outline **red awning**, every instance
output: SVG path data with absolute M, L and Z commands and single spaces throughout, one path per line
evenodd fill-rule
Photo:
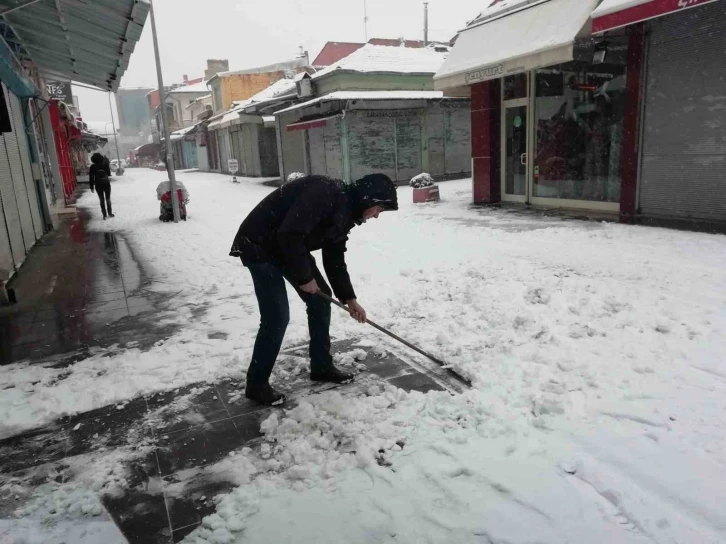
M 298 121 L 294 123 L 287 125 L 287 131 L 303 130 L 322 127 L 327 125 L 328 121 L 335 118 L 340 116 L 338 114 L 322 118 L 309 120 L 305 121 Z
M 606 13 L 600 16 L 594 15 L 592 26 L 592 33 L 599 33 L 662 16 L 674 12 L 706 4 L 717 0 L 649 0 L 644 3 L 642 3 L 616 11 Z

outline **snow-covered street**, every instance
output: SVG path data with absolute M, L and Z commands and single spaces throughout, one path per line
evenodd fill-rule
M 235 452 L 216 467 L 240 487 L 215 499 L 217 509 L 185 541 L 197 543 L 268 542 L 458 542 L 664 542 L 726 542 L 726 301 L 726 238 L 722 236 L 543 216 L 517 211 L 471 207 L 471 180 L 441 182 L 442 203 L 413 205 L 410 187 L 398 188 L 400 208 L 351 231 L 346 258 L 359 299 L 370 318 L 439 357 L 472 382 L 472 389 L 459 394 L 435 390 L 425 394 L 375 386 L 353 396 L 344 388 L 307 397 L 270 416 L 261 426 L 266 440 L 258 449 Z M 6 438 L 64 417 L 196 383 L 244 377 L 259 321 L 251 278 L 238 260 L 227 256 L 235 233 L 247 213 L 273 188 L 254 178 L 233 185 L 229 176 L 191 172 L 178 173 L 191 195 L 186 223 L 160 223 L 155 189 L 166 173 L 131 168 L 113 183 L 114 219 L 101 221 L 96 196 L 87 192 L 78 204 L 94 213 L 91 230 L 123 233 L 175 306 L 157 319 L 184 325 L 174 336 L 145 351 L 131 345 L 100 352 L 66 369 L 20 363 L 0 368 L 0 437 Z M 336 339 L 365 338 L 364 355 L 374 357 L 372 346 L 387 348 L 426 365 L 418 356 L 334 309 L 332 333 Z M 290 289 L 291 318 L 284 347 L 300 346 L 308 340 L 304 306 Z M 276 373 L 276 383 L 284 390 L 286 374 Z M 98 509 L 88 508 L 89 524 Z

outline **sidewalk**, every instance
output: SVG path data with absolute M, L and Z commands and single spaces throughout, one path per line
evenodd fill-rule
M 0 361 L 4 364 L 30 359 L 35 362 L 82 357 L 90 349 L 135 340 L 141 344 L 155 341 L 172 331 L 149 330 L 149 324 L 140 318 L 154 310 L 153 297 L 148 290 L 151 283 L 124 237 L 109 233 L 91 233 L 86 230 L 87 213 L 80 209 L 77 217 L 64 219 L 58 229 L 47 235 L 38 243 L 9 285 L 15 289 L 18 305 L 0 308 Z
M 15 519 L 20 509 L 42 513 L 51 504 L 50 512 L 39 519 L 32 518 L 36 532 L 59 526 L 58 516 L 71 515 L 74 506 L 88 500 L 89 488 L 99 492 L 103 506 L 97 506 L 101 517 L 106 510 L 129 543 L 177 543 L 194 530 L 204 517 L 215 511 L 214 497 L 240 485 L 233 476 L 220 469 L 225 459 L 246 447 L 257 453 L 261 444 L 260 423 L 277 409 L 260 407 L 243 398 L 243 383 L 227 379 L 219 383 L 201 383 L 58 419 L 54 424 L 0 441 L 0 540 L 7 536 L 2 527 L 10 527 L 10 539 L 27 531 L 28 518 Z M 87 232 L 88 217 L 82 213 L 42 240 L 13 281 L 19 303 L 0 311 L 0 323 L 4 332 L 1 345 L 3 364 L 21 361 L 64 367 L 82 360 L 97 348 L 123 349 L 127 344 L 141 349 L 175 333 L 175 328 L 156 326 L 153 316 L 175 304 L 168 297 L 162 301 L 150 289 L 154 284 L 123 235 Z M 294 407 L 301 398 L 334 388 L 345 396 L 357 396 L 386 383 L 408 390 L 461 390 L 444 371 L 421 369 L 391 353 L 357 363 L 349 359 L 343 364 L 365 368 L 354 385 L 342 387 L 309 382 L 305 370 L 295 377 L 295 369 L 305 364 L 304 348 L 291 348 L 281 355 L 277 367 L 287 369 L 292 378 L 283 385 L 291 400 L 286 408 Z M 356 341 L 334 342 L 333 352 L 344 353 L 356 348 Z M 89 526 L 104 520 L 83 514 L 77 522 Z M 58 511 L 62 503 L 69 511 Z M 57 542 L 50 537 L 42 542 Z

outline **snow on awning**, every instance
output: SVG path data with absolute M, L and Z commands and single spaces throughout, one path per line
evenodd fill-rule
M 326 126 L 328 121 L 335 118 L 340 117 L 340 114 L 333 115 L 321 118 L 308 120 L 304 121 L 300 121 L 287 125 L 287 130 L 288 132 L 300 130 L 305 130 L 314 128 L 318 128 Z
M 674 12 L 710 3 L 717 0 L 605 0 L 593 13 L 592 33 L 600 33 L 658 17 Z
M 521 9 L 475 23 L 460 33 L 452 50 L 434 77 L 434 86 L 437 90 L 461 87 L 509 75 L 573 60 L 574 42 L 576 38 L 589 35 L 589 18 L 599 0 L 545 0 L 539 3 L 528 4 Z
M 401 100 L 440 100 L 449 99 L 440 91 L 419 91 L 398 90 L 394 91 L 336 91 L 316 98 L 303 103 L 296 104 L 287 108 L 276 111 L 275 115 L 283 114 L 311 106 L 316 104 L 339 100 L 355 101 L 359 100 L 363 101 L 368 100 L 382 101 Z

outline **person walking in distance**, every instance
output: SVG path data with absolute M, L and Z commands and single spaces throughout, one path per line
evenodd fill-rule
M 94 153 L 91 158 L 92 164 L 89 171 L 89 183 L 91 192 L 97 192 L 104 220 L 108 217 L 114 217 L 112 210 L 111 200 L 110 165 L 100 153 Z
M 358 302 L 347 269 L 345 256 L 348 234 L 355 225 L 360 225 L 386 211 L 398 209 L 396 185 L 385 174 L 370 174 L 350 184 L 324 176 L 310 175 L 289 182 L 271 193 L 256 206 L 242 223 L 234 240 L 230 255 L 239 258 L 251 274 L 259 307 L 261 319 L 247 376 L 245 397 L 262 404 L 279 405 L 285 401 L 285 395 L 274 390 L 268 382 L 281 347 L 289 319 L 289 309 L 285 281 L 289 282 L 306 305 L 310 338 L 309 348 L 311 381 L 346 383 L 353 381 L 353 375 L 343 372 L 333 365 L 329 330 L 331 321 L 331 304 L 317 294 L 319 290 L 331 297 L 331 291 L 310 252 L 321 249 L 324 269 L 337 298 L 348 307 L 354 319 L 364 323 L 367 314 Z

